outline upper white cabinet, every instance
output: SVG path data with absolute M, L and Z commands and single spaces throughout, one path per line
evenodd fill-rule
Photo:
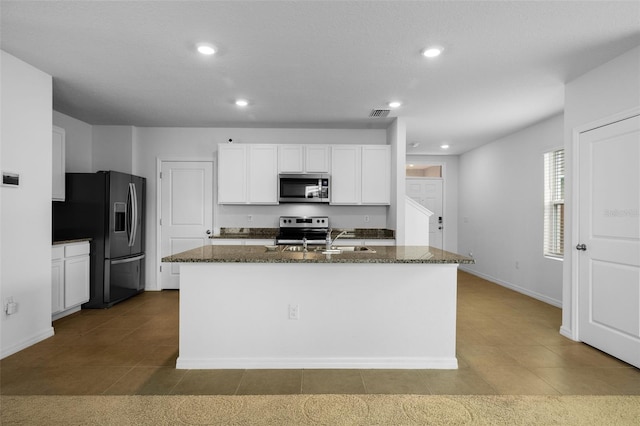
M 276 145 L 249 145 L 248 172 L 248 202 L 255 204 L 278 204 L 278 153 Z
M 53 126 L 52 137 L 52 200 L 57 201 L 65 201 L 65 196 L 65 130 L 59 127 Z
M 332 147 L 331 161 L 332 165 L 331 178 L 331 204 L 354 205 L 385 205 L 390 204 L 390 145 L 337 145 Z
M 218 148 L 218 203 L 223 204 L 243 204 L 247 202 L 247 145 L 233 144 L 220 144 Z
M 330 170 L 330 145 L 278 145 L 279 173 L 328 173 Z
M 367 145 L 362 147 L 362 204 L 379 204 L 383 205 L 390 204 L 390 145 Z
M 330 194 L 331 200 L 331 204 L 341 204 L 352 205 L 361 203 L 362 147 L 359 145 L 334 145 L 332 149 L 331 161 L 332 165 L 331 178 L 331 190 Z
M 278 149 L 278 145 L 248 144 L 220 144 L 218 148 L 218 204 L 278 204 Z

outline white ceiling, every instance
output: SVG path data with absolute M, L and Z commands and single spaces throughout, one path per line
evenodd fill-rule
M 186 127 L 293 127 L 386 128 L 390 119 L 368 118 L 372 108 L 384 108 L 393 99 L 404 103 L 389 115 L 406 117 L 407 144 L 420 143 L 417 148 L 408 147 L 408 153 L 438 154 L 444 140 L 452 146 L 446 154 L 459 154 L 563 111 L 564 83 L 640 44 L 640 1 L 146 1 L 1 1 L 1 49 L 54 76 L 54 109 L 91 124 Z M 203 57 L 194 52 L 196 42 L 208 41 L 220 49 L 214 57 Z M 429 44 L 441 44 L 446 50 L 438 59 L 426 59 L 419 52 Z M 241 109 L 234 105 L 235 98 L 247 98 L 251 105 Z

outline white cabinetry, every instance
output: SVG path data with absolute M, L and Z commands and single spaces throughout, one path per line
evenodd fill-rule
M 247 145 L 227 144 L 220 144 L 218 148 L 218 203 L 223 204 L 243 204 L 247 202 Z
M 249 145 L 248 172 L 248 203 L 255 204 L 278 204 L 278 172 L 277 172 L 278 158 L 277 145 Z
M 362 204 L 379 204 L 383 205 L 390 204 L 390 146 L 386 145 L 362 146 Z
M 253 144 L 249 145 L 229 144 L 220 144 L 218 148 L 219 165 L 218 170 L 218 204 L 278 204 L 277 192 L 278 156 L 277 145 L 271 145 Z
M 65 196 L 65 130 L 59 127 L 53 126 L 52 137 L 52 200 L 57 201 L 65 201 Z
M 328 173 L 330 170 L 330 146 L 326 145 L 278 145 L 279 167 L 279 173 Z
M 90 247 L 89 242 L 79 242 L 52 246 L 52 318 L 56 319 L 80 310 L 80 305 L 88 301 L 90 296 L 89 292 L 90 280 Z
M 361 146 L 357 145 L 332 146 L 332 156 L 331 161 L 332 165 L 331 178 L 331 204 L 345 204 L 347 205 L 360 204 L 361 198 L 361 167 L 362 151 Z
M 370 204 L 386 205 L 390 203 L 390 147 L 386 145 L 340 145 L 332 147 L 331 161 L 332 165 L 331 178 L 331 204 L 355 205 Z
M 52 251 L 52 267 L 51 272 L 52 294 L 52 315 L 56 314 L 64 310 L 64 250 L 63 246 L 53 246 Z

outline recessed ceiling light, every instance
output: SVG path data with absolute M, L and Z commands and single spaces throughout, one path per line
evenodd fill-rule
M 198 43 L 197 48 L 198 52 L 204 55 L 212 55 L 216 53 L 216 51 L 215 47 L 209 44 L 205 43 Z
M 422 51 L 423 56 L 430 58 L 434 58 L 438 56 L 442 53 L 443 49 L 444 48 L 438 47 L 429 47 L 425 49 Z
M 415 166 L 413 164 L 409 164 L 409 167 L 412 168 Z
M 450 146 L 447 144 L 444 144 L 440 145 L 440 148 L 446 150 L 447 148 L 448 150 Z
M 414 148 L 415 148 L 419 146 L 421 144 L 418 142 L 414 142 L 409 145 Z
M 388 105 L 391 108 L 397 108 L 401 106 L 402 104 L 401 102 L 397 101 L 391 101 L 393 102 L 389 102 Z
M 235 101 L 235 103 L 237 106 L 244 107 L 248 106 L 249 102 L 247 100 L 243 99 L 239 99 Z

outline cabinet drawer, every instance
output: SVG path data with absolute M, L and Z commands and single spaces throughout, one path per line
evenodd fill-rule
M 65 245 L 64 250 L 65 257 L 70 257 L 89 254 L 90 252 L 90 247 L 89 243 L 80 243 L 74 244 Z
M 58 246 L 52 246 L 52 252 L 51 259 L 53 260 L 62 259 L 64 256 L 64 248 L 63 244 Z

